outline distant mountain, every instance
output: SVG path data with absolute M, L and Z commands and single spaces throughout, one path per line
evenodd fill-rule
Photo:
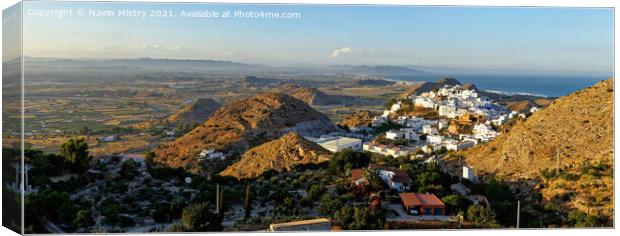
M 534 190 L 542 193 L 544 201 L 553 203 L 562 211 L 568 212 L 572 209 L 577 208 L 585 212 L 589 209 L 591 214 L 613 214 L 613 183 L 614 137 L 613 113 L 614 107 L 613 79 L 609 79 L 554 101 L 546 108 L 534 113 L 524 121 L 505 128 L 505 132 L 489 143 L 460 152 L 464 155 L 467 164 L 473 166 L 479 175 L 493 176 L 526 186 L 522 189 L 521 194 Z
M 328 117 L 317 111 L 302 101 L 282 93 L 265 93 L 251 97 L 238 100 L 224 105 L 211 115 L 208 120 L 183 136 L 170 143 L 164 144 L 156 150 L 158 161 L 173 167 L 185 167 L 191 171 L 197 172 L 201 169 L 199 165 L 200 161 L 196 157 L 199 152 L 204 149 L 213 149 L 229 153 L 236 153 L 240 154 L 255 146 L 277 138 L 286 133 L 293 132 L 306 136 L 316 136 L 334 131 L 336 126 L 331 123 Z
M 189 124 L 194 122 L 201 123 L 205 122 L 221 105 L 212 98 L 199 98 L 194 102 L 186 106 L 168 118 L 168 121 L 175 123 L 180 122 Z
M 277 85 L 286 82 L 285 80 L 277 79 L 266 78 L 262 78 L 254 76 L 245 76 L 241 79 L 241 83 L 243 83 L 250 86 L 255 86 L 257 87 L 271 85 Z
M 355 83 L 362 86 L 388 86 L 396 84 L 396 82 L 388 80 L 382 79 L 358 79 L 360 80 L 356 80 Z
M 328 105 L 344 105 L 342 106 L 351 105 L 380 105 L 384 103 L 384 99 L 380 98 L 374 98 L 358 96 L 334 95 L 324 93 L 317 88 L 303 87 L 291 85 L 286 85 L 288 86 L 282 87 L 282 91 L 290 95 L 311 105 L 325 106 Z
M 318 145 L 305 139 L 294 132 L 291 132 L 277 139 L 252 148 L 243 154 L 240 160 L 223 171 L 220 175 L 227 176 L 232 176 L 239 179 L 248 178 L 253 178 L 259 176 L 268 170 L 274 170 L 280 172 L 290 169 L 297 165 L 322 162 L 329 159 L 329 151 Z
M 426 73 L 424 71 L 416 69 L 412 67 L 402 66 L 380 65 L 335 65 L 337 66 L 332 66 L 326 69 L 332 72 L 342 73 L 357 74 L 369 74 L 373 75 L 394 76 L 414 75 Z

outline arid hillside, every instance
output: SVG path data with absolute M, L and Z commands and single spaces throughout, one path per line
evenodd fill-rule
M 178 122 L 189 123 L 196 122 L 201 123 L 207 120 L 207 118 L 215 112 L 221 105 L 212 98 L 200 98 L 188 106 L 183 108 L 168 118 L 169 121 L 174 123 Z
M 340 105 L 344 106 L 351 105 L 382 105 L 385 99 L 379 98 L 359 96 L 354 96 L 340 95 L 328 94 L 316 88 L 301 87 L 295 86 L 287 86 L 284 91 L 291 96 L 307 103 L 310 105 L 317 106 Z
M 339 123 L 341 126 L 345 126 L 351 128 L 360 126 L 364 126 L 364 127 L 368 126 L 372 123 L 373 117 L 374 117 L 370 111 L 362 110 L 347 116 Z
M 187 167 L 191 170 L 200 169 L 195 165 L 187 166 L 200 162 L 196 157 L 199 152 L 204 149 L 213 149 L 232 154 L 236 153 L 240 154 L 252 147 L 277 138 L 284 134 L 292 131 L 304 135 L 311 135 L 315 136 L 333 131 L 335 127 L 328 118 L 302 101 L 281 93 L 266 93 L 238 100 L 227 104 L 218 109 L 208 120 L 183 136 L 172 142 L 162 145 L 155 151 L 158 161 L 173 167 Z
M 224 176 L 232 176 L 240 179 L 245 178 L 251 178 L 259 176 L 264 172 L 268 170 L 274 170 L 279 172 L 287 170 L 297 165 L 312 163 L 317 163 L 328 160 L 329 151 L 314 143 L 307 140 L 295 133 L 291 132 L 276 140 L 271 141 L 255 147 L 244 153 L 239 161 L 229 167 L 220 174 Z
M 478 175 L 489 175 L 515 182 L 525 183 L 526 179 L 535 188 L 541 192 L 545 201 L 556 202 L 566 209 L 577 208 L 585 212 L 589 208 L 593 214 L 610 214 L 609 209 L 613 209 L 613 152 L 613 79 L 609 79 L 554 101 L 546 108 L 533 114 L 525 120 L 517 123 L 490 143 L 472 148 L 462 152 L 468 165 L 474 166 Z

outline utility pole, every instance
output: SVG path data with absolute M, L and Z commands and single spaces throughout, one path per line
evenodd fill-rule
M 560 169 L 560 153 L 559 148 L 556 148 L 556 175 L 559 175 Z
M 223 199 L 224 195 L 224 188 L 222 188 L 219 193 L 220 194 L 219 199 L 219 208 L 218 212 L 222 217 L 224 213 L 222 209 L 223 207 L 224 197 Z
M 520 201 L 518 201 L 517 204 L 517 219 L 516 228 L 519 229 L 520 219 Z
M 592 197 L 592 191 L 589 191 L 587 202 L 587 215 L 589 218 L 590 214 L 591 199 Z M 592 183 L 590 183 L 591 188 L 592 187 Z
M 219 214 L 220 212 L 220 187 L 218 183 L 216 186 L 216 214 Z
M 249 182 L 247 185 L 246 183 L 245 205 L 244 203 L 245 211 L 245 217 L 246 219 L 250 217 L 251 215 L 251 202 L 250 187 L 250 186 Z

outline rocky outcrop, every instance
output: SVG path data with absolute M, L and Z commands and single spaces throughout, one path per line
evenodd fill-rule
M 271 141 L 255 147 L 244 153 L 239 161 L 225 169 L 220 175 L 227 176 L 232 176 L 240 179 L 257 177 L 268 170 L 274 170 L 280 172 L 288 170 L 297 165 L 322 162 L 328 160 L 329 151 L 316 144 L 309 141 L 292 131 L 276 140 Z
M 213 149 L 228 153 L 240 154 L 253 147 L 268 141 L 276 139 L 286 133 L 293 131 L 301 135 L 316 136 L 334 131 L 335 127 L 326 116 L 314 109 L 304 102 L 282 93 L 266 93 L 238 100 L 227 104 L 218 109 L 208 120 L 183 136 L 174 141 L 160 146 L 155 152 L 157 156 L 157 161 L 173 167 L 186 167 L 191 164 L 190 170 L 200 170 L 196 156 L 202 149 Z

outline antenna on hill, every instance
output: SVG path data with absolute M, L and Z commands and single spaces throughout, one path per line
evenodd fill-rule
M 559 175 L 560 169 L 560 153 L 559 148 L 556 148 L 556 175 Z

